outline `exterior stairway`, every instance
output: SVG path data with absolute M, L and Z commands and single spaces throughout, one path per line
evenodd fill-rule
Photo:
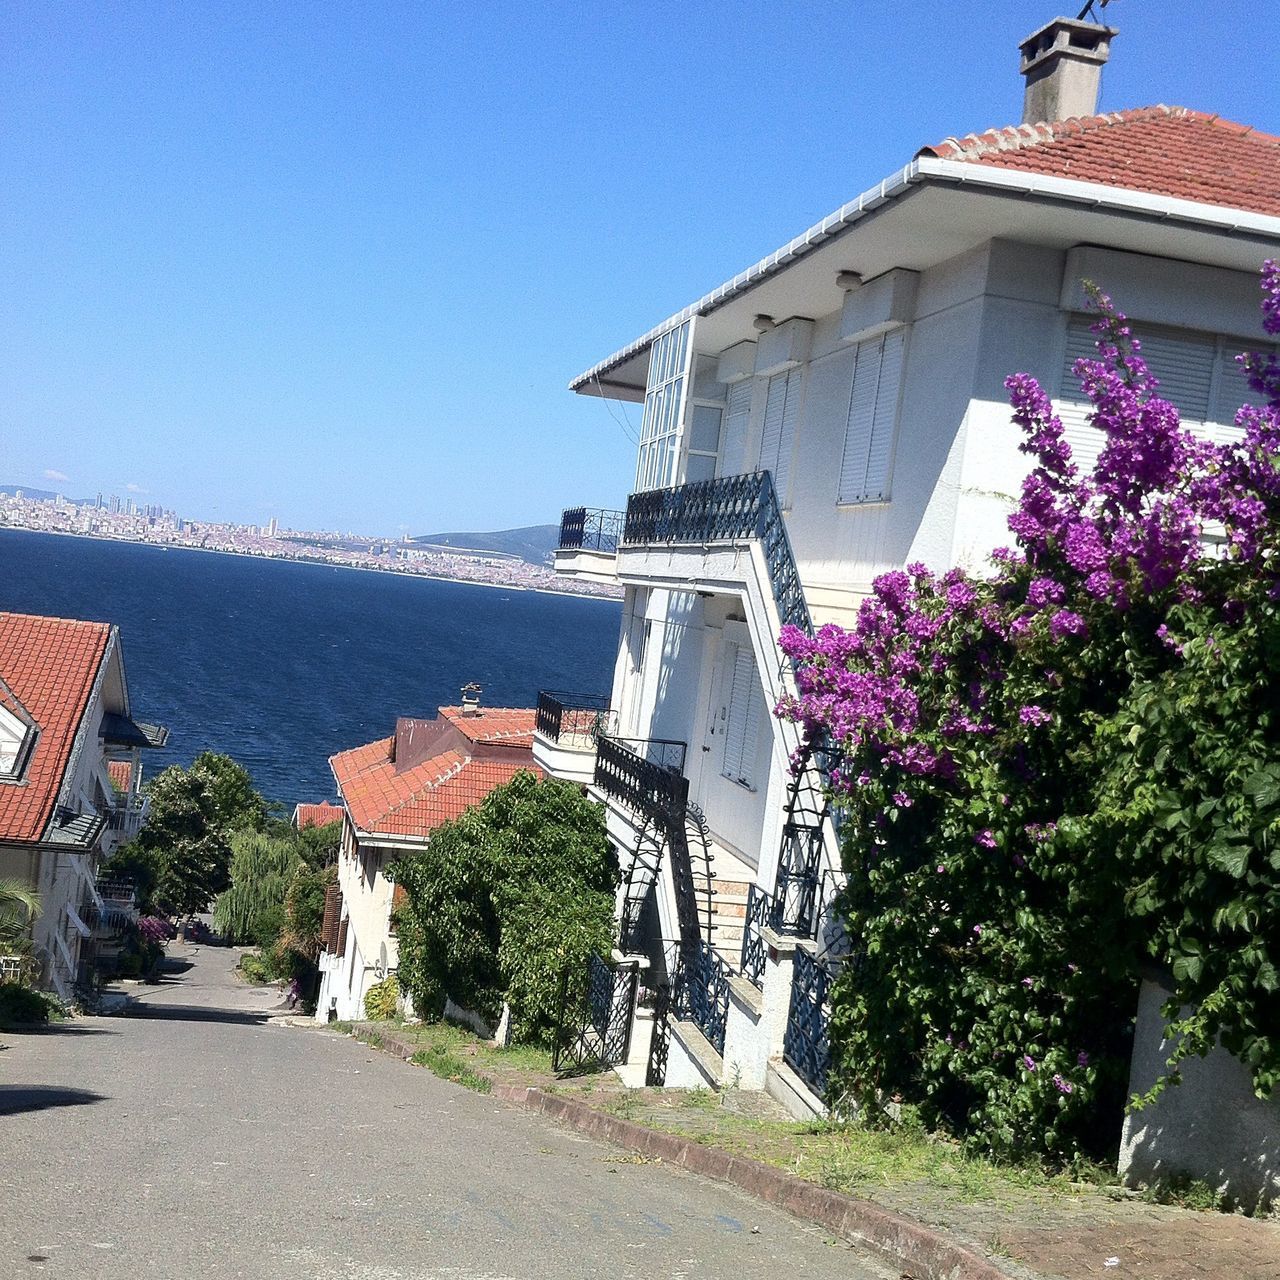
M 711 847 L 711 939 L 713 948 L 736 973 L 739 966 L 749 887 L 755 881 L 755 871 L 733 853 L 714 842 Z

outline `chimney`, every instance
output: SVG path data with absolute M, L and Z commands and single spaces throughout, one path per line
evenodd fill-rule
M 1021 73 L 1026 81 L 1022 124 L 1031 124 L 1094 115 L 1097 109 L 1102 67 L 1108 59 L 1111 38 L 1118 34 L 1117 29 L 1095 23 L 1059 17 L 1039 29 L 1020 43 Z
M 461 701 L 462 715 L 466 717 L 478 716 L 480 707 L 480 696 L 482 692 L 482 688 L 479 684 L 472 682 L 462 688 L 461 693 Z

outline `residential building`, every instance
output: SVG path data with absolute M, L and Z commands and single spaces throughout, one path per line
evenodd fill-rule
M 643 405 L 635 486 L 624 513 L 581 507 L 565 511 L 556 568 L 567 575 L 623 584 L 626 595 L 612 690 L 541 696 L 534 756 L 551 772 L 585 781 L 604 804 L 625 875 L 619 899 L 618 1002 L 625 1005 L 629 969 L 673 1000 L 670 1016 L 636 1013 L 630 1031 L 601 1052 L 653 1082 L 765 1086 L 799 1112 L 820 1110 L 826 1070 L 826 992 L 846 943 L 827 909 L 842 879 L 836 834 L 822 795 L 829 761 L 770 713 L 794 685 L 777 641 L 782 626 L 850 625 L 875 576 L 910 563 L 976 569 L 1009 537 L 1005 522 L 1027 469 L 1002 383 L 1014 371 L 1034 373 L 1053 394 L 1077 458 L 1089 463 L 1100 447 L 1070 367 L 1091 346 L 1084 280 L 1098 281 L 1130 316 L 1164 392 L 1201 433 L 1231 439 L 1233 411 L 1249 394 L 1233 354 L 1262 348 L 1257 268 L 1280 247 L 1280 138 L 1197 111 L 1163 105 L 1095 115 L 1100 72 L 1115 30 L 1060 18 L 1022 42 L 1023 123 L 924 146 L 899 169 L 778 249 L 575 378 L 572 390 Z
M 291 818 L 292 825 L 299 831 L 312 827 L 321 827 L 343 820 L 345 811 L 342 807 L 328 802 L 300 803 L 296 805 Z
M 17 880 L 40 893 L 41 911 L 31 927 L 40 983 L 66 1000 L 92 981 L 94 922 L 110 913 L 96 882 L 100 863 L 136 832 L 147 811 L 139 789 L 142 750 L 165 745 L 167 730 L 134 721 L 117 628 L 104 623 L 0 613 L 0 876 Z
M 386 871 L 397 857 L 426 847 L 437 827 L 462 813 L 523 770 L 541 774 L 532 757 L 533 709 L 483 708 L 469 686 L 461 705 L 440 707 L 436 719 L 398 718 L 394 735 L 336 755 L 329 760 L 342 800 L 344 816 L 337 883 L 326 897 L 320 989 L 316 1015 L 318 1020 L 362 1018 L 364 997 L 370 987 L 398 968 L 398 950 L 393 913 L 398 891 Z

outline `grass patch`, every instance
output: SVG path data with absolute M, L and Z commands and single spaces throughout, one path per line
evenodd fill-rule
M 477 1072 L 468 1061 L 443 1046 L 429 1046 L 414 1053 L 410 1061 L 416 1065 L 423 1066 L 439 1077 L 462 1085 L 479 1093 L 486 1094 L 491 1091 L 491 1082 L 488 1077 Z

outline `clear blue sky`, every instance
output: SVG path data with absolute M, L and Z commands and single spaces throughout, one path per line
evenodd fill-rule
M 493 528 L 554 521 L 565 504 L 618 505 L 630 485 L 634 448 L 604 402 L 569 395 L 567 380 L 909 160 L 919 145 L 1020 118 L 1016 41 L 1056 13 L 1054 1 L 671 4 L 240 3 L 0 2 L 0 479 L 82 494 L 133 491 L 197 517 L 382 531 Z M 1115 0 L 1104 16 L 1121 30 L 1103 83 L 1103 110 L 1163 101 L 1204 109 L 1280 133 L 1276 45 L 1263 28 L 1278 0 Z

